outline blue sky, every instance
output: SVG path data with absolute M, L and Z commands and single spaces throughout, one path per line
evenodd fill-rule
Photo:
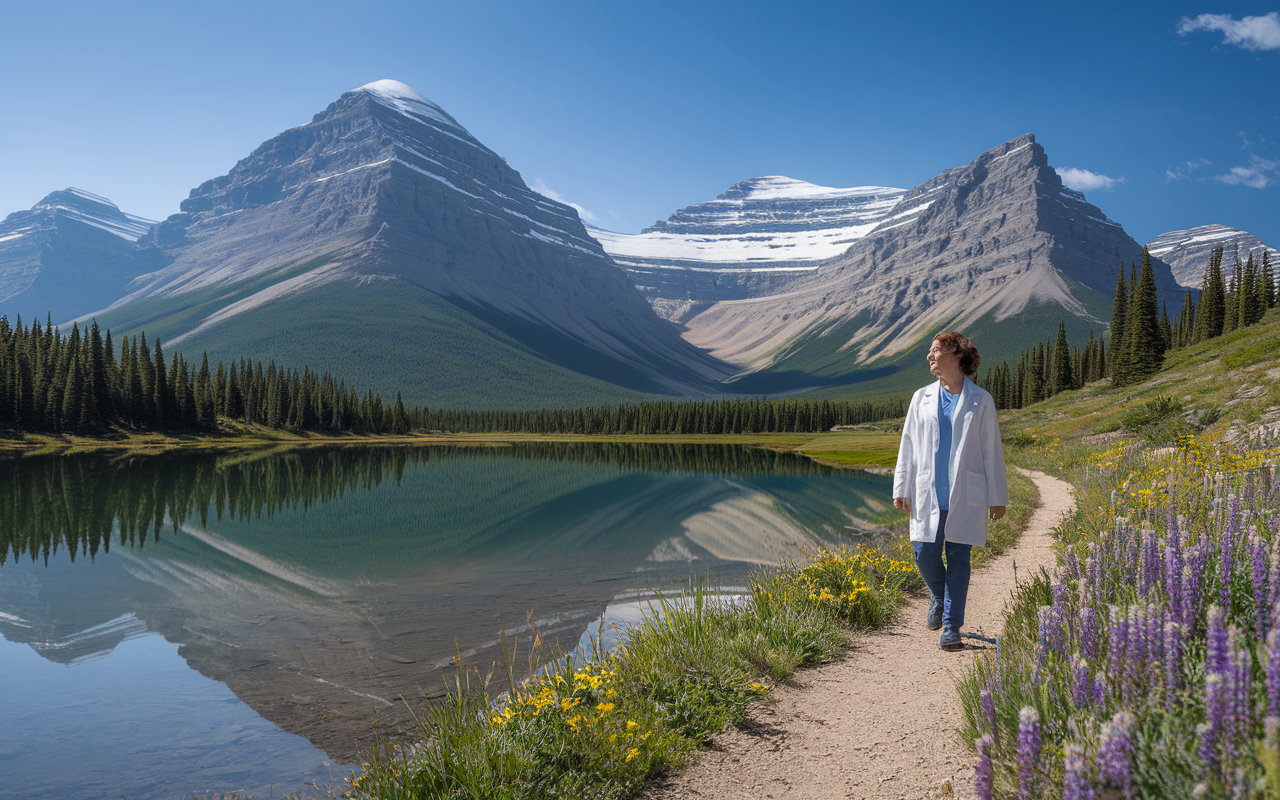
M 192 187 L 224 173 L 263 141 L 309 119 L 344 92 L 383 77 L 404 81 L 437 102 L 534 184 L 578 205 L 601 227 L 633 233 L 685 205 L 710 199 L 740 179 L 776 173 L 828 186 L 886 185 L 908 188 L 1024 132 L 1034 132 L 1056 168 L 1074 168 L 1088 198 L 1143 243 L 1169 230 L 1216 222 L 1248 230 L 1276 247 L 1280 239 L 1280 4 L 1132 3 L 968 3 L 538 2 L 223 2 L 48 2 L 8 4 L 0 37 L 4 122 L 0 127 L 0 215 L 30 207 L 51 190 L 74 186 L 109 197 L 126 211 L 157 219 L 175 212 Z

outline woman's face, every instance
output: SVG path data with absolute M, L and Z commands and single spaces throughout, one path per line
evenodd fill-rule
M 938 340 L 934 340 L 928 353 L 927 359 L 930 366 L 930 371 L 933 375 L 941 377 L 945 373 L 954 374 L 959 368 L 959 355 L 942 345 Z

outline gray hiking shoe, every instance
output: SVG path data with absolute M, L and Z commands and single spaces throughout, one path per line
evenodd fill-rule
M 930 630 L 939 630 L 942 626 L 943 609 L 944 603 L 942 598 L 932 596 L 927 616 L 927 628 Z
M 940 648 L 945 651 L 955 651 L 962 650 L 964 646 L 959 632 L 954 630 L 945 630 L 942 634 L 940 640 Z

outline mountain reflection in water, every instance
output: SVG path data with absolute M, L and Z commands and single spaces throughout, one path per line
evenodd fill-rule
M 405 446 L 300 448 L 262 452 L 0 457 L 0 632 L 10 641 L 27 643 L 44 658 L 70 665 L 97 658 L 131 637 L 154 631 L 177 644 L 188 665 L 223 683 L 262 715 L 345 761 L 379 729 L 389 734 L 409 724 L 405 703 L 442 691 L 459 652 L 469 664 L 487 665 L 499 657 L 498 630 L 519 633 L 530 610 L 543 636 L 573 647 L 614 598 L 683 586 L 693 576 L 707 576 L 712 584 L 744 585 L 749 571 L 800 557 L 805 546 L 853 542 L 889 514 L 889 479 L 861 472 L 832 470 L 791 454 L 721 445 L 524 444 L 492 447 Z

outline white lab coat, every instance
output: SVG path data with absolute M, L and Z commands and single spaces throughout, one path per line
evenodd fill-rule
M 981 546 L 986 544 L 988 507 L 1008 505 L 1007 479 L 995 405 L 991 395 L 966 377 L 953 414 L 953 429 L 949 464 L 950 490 L 945 537 L 947 541 Z M 906 415 L 895 473 L 893 497 L 911 499 L 910 534 L 911 541 L 935 542 L 940 516 L 934 478 L 935 455 L 940 439 L 938 416 L 939 392 L 944 391 L 938 380 L 915 392 Z

